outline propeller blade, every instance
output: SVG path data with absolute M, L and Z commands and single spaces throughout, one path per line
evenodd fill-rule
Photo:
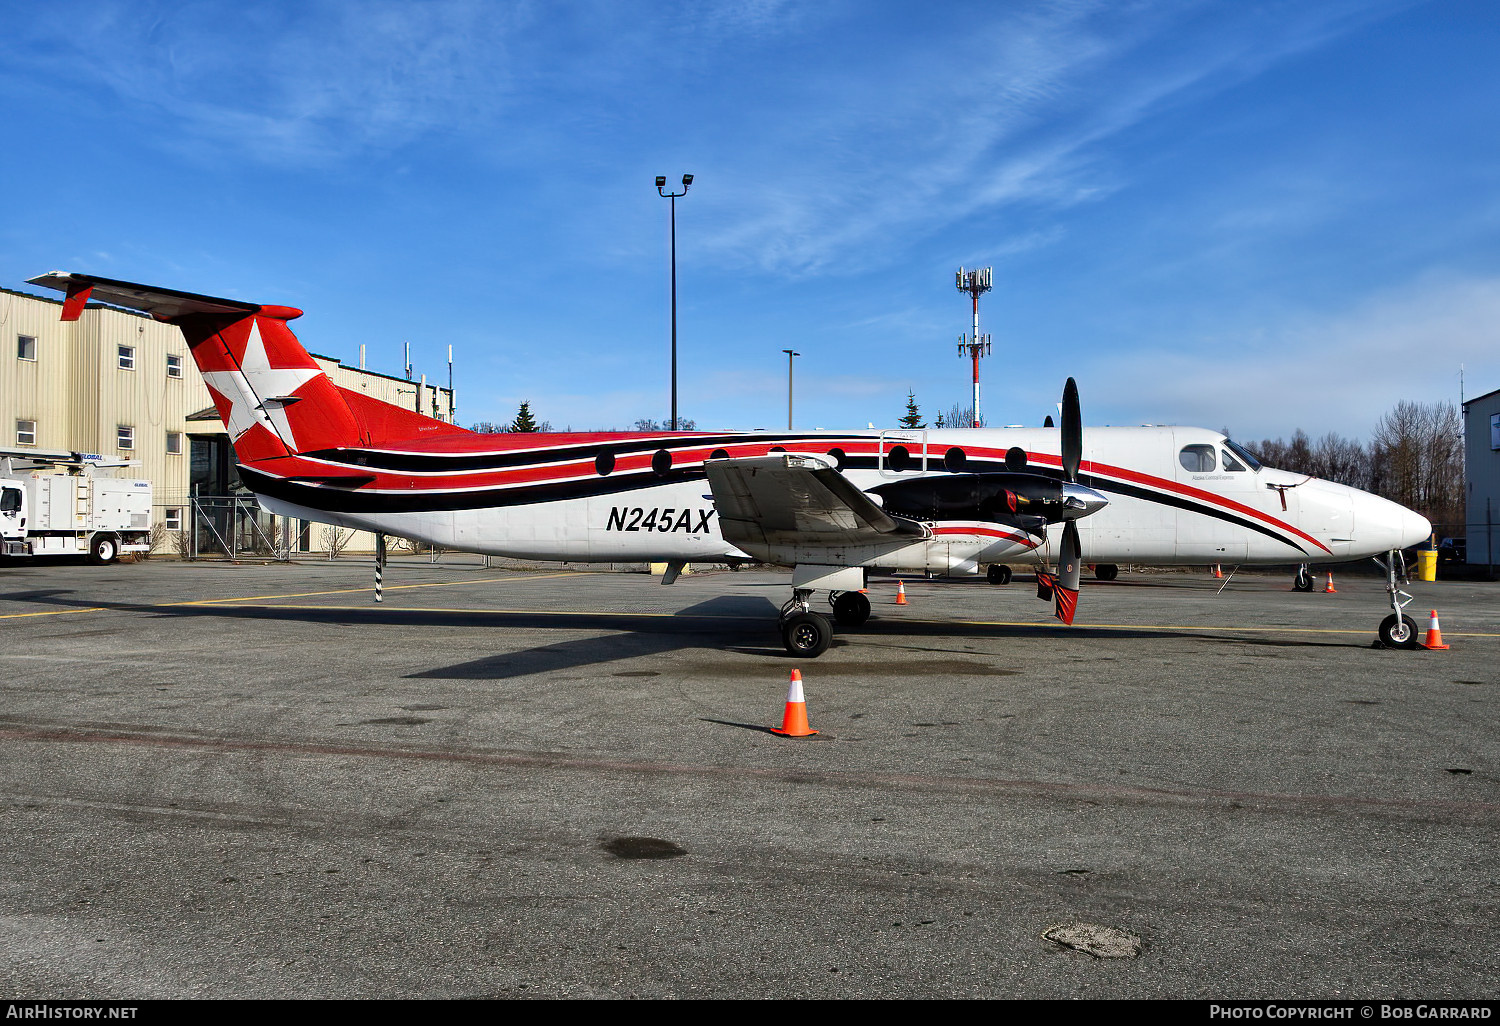
M 1061 414 L 1061 445 L 1063 470 L 1065 479 L 1070 482 L 1076 482 L 1081 459 L 1082 445 L 1082 432 L 1081 413 L 1078 390 L 1074 379 L 1070 377 L 1065 384 Z
M 1055 613 L 1057 618 L 1067 624 L 1073 623 L 1079 593 L 1081 574 L 1081 545 L 1077 525 L 1072 521 L 1066 521 L 1062 535 L 1058 571 L 1054 587 Z

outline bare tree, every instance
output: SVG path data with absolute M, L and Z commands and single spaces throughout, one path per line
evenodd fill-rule
M 1452 403 L 1420 403 L 1401 401 L 1377 422 L 1371 444 L 1371 486 L 1376 493 L 1418 511 L 1435 523 L 1456 523 L 1463 519 L 1462 423 L 1456 408 Z
M 1316 477 L 1367 490 L 1370 484 L 1370 455 L 1366 447 L 1357 440 L 1345 438 L 1333 431 L 1320 438 L 1311 450 L 1313 473 Z

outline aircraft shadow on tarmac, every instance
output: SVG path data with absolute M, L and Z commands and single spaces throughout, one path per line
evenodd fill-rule
M 499 680 L 599 666 L 686 649 L 711 649 L 790 662 L 796 660 L 782 647 L 775 623 L 776 605 L 764 597 L 719 597 L 668 615 L 601 611 L 532 612 L 405 608 L 372 604 L 368 608 L 241 604 L 231 601 L 190 605 L 81 600 L 66 590 L 34 590 L 0 595 L 0 600 L 81 609 L 105 609 L 168 618 L 224 618 L 337 626 L 466 627 L 532 631 L 543 638 L 556 632 L 598 631 L 604 635 L 559 641 L 413 673 L 410 678 Z M 1025 625 L 886 618 L 877 615 L 860 627 L 837 630 L 828 659 L 837 660 L 839 649 L 858 648 L 861 639 L 925 641 L 924 653 L 950 652 L 941 642 L 1004 639 L 1008 641 L 1041 640 L 1050 645 L 1070 647 L 1101 639 L 1161 641 L 1171 637 L 1232 644 L 1298 648 L 1334 645 L 1367 647 L 1369 642 L 1307 637 L 1269 637 L 1187 629 L 1169 632 L 1125 627 L 1057 626 L 1047 622 Z M 973 651 L 953 649 L 952 654 L 974 657 Z

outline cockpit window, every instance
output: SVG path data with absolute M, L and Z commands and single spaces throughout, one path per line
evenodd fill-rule
M 1261 462 L 1247 449 L 1227 437 L 1224 441 L 1224 446 L 1247 464 L 1253 470 L 1259 471 L 1262 467 Z
M 1244 472 L 1246 467 L 1233 457 L 1227 449 L 1220 452 L 1223 469 L 1230 472 Z
M 1181 466 L 1186 470 L 1193 473 L 1206 473 L 1213 472 L 1216 467 L 1215 449 L 1212 445 L 1198 444 L 1184 446 L 1180 453 L 1179 458 Z

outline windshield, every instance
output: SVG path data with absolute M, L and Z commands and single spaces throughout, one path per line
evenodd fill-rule
M 1259 471 L 1262 466 L 1261 462 L 1247 449 L 1227 437 L 1224 441 L 1224 446 L 1240 458 L 1253 470 Z

